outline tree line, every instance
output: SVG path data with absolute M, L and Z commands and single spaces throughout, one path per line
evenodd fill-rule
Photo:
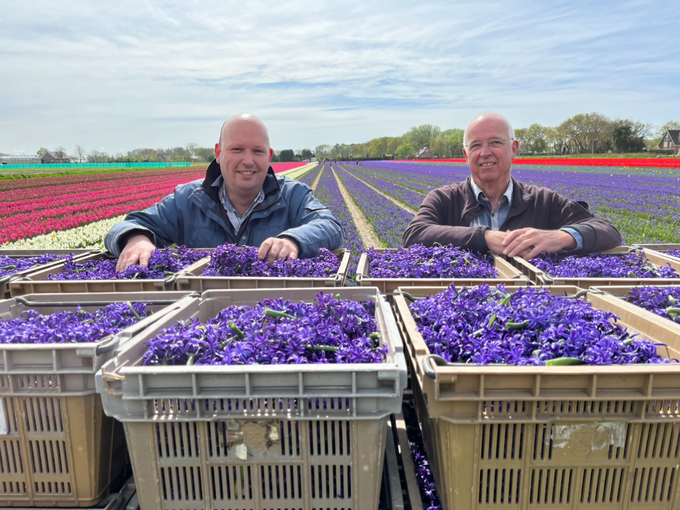
M 515 129 L 515 138 L 520 141 L 520 153 L 553 155 L 595 153 L 631 153 L 657 150 L 663 136 L 668 129 L 680 129 L 680 121 L 670 121 L 659 127 L 627 119 L 613 119 L 598 113 L 577 114 L 554 127 L 543 126 L 535 123 L 528 127 Z M 424 147 L 428 147 L 438 158 L 454 158 L 463 156 L 463 129 L 451 129 L 443 130 L 438 126 L 426 124 L 419 126 L 415 126 L 402 136 L 375 138 L 365 143 L 324 145 L 316 147 L 316 159 L 336 159 L 381 158 L 389 157 L 404 158 L 414 156 Z
M 110 154 L 97 150 L 86 151 L 82 146 L 76 145 L 70 156 L 64 147 L 60 146 L 50 151 L 42 146 L 36 153 L 40 158 L 49 151 L 59 158 L 70 157 L 72 162 L 81 163 L 107 163 L 140 162 L 210 162 L 215 158 L 214 147 L 201 147 L 194 143 L 190 143 L 185 146 L 165 149 L 140 148 L 124 153 Z M 297 150 L 288 149 L 275 152 L 273 162 L 288 162 L 310 160 L 314 157 L 314 153 L 309 149 Z
M 520 154 L 566 155 L 571 154 L 633 153 L 645 151 L 656 151 L 663 136 L 668 129 L 680 129 L 680 122 L 672 120 L 658 127 L 628 119 L 613 119 L 598 113 L 576 114 L 553 128 L 535 123 L 525 128 L 515 128 L 515 138 L 520 141 Z M 396 137 L 378 137 L 363 143 L 320 145 L 313 151 L 307 148 L 300 150 L 286 149 L 275 152 L 273 162 L 285 162 L 328 159 L 333 160 L 393 158 L 414 157 L 422 148 L 427 147 L 439 158 L 454 158 L 463 156 L 463 140 L 464 130 L 456 128 L 443 130 L 438 126 L 425 124 L 412 127 L 407 133 Z M 73 162 L 176 162 L 180 161 L 209 162 L 214 159 L 214 147 L 201 147 L 193 142 L 184 146 L 165 149 L 139 148 L 126 153 L 108 154 L 99 150 L 86 151 L 81 145 L 76 145 L 71 157 Z M 57 157 L 64 157 L 67 153 L 63 147 L 58 147 L 52 151 Z M 42 157 L 47 150 L 41 147 L 37 155 Z

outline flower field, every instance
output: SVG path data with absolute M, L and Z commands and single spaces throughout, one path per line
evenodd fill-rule
M 164 170 L 100 175 L 85 175 L 0 181 L 0 241 L 4 248 L 20 249 L 101 247 L 105 232 L 128 212 L 145 208 L 172 192 L 176 185 L 200 178 L 204 175 L 204 168 L 176 168 Z M 469 174 L 469 167 L 459 162 L 440 162 L 372 161 L 361 164 L 342 164 L 306 166 L 299 163 L 276 169 L 311 185 L 316 184 L 315 195 L 330 208 L 345 228 L 346 247 L 354 253 L 369 247 L 399 247 L 404 229 L 428 192 L 443 185 L 465 179 Z M 539 165 L 536 160 L 523 160 L 513 166 L 513 174 L 518 180 L 555 189 L 570 199 L 587 201 L 595 214 L 612 222 L 622 233 L 626 243 L 680 242 L 680 170 L 668 163 L 666 167 L 648 167 L 635 160 L 636 166 L 606 166 L 597 161 L 595 166 L 583 165 L 580 160 L 569 160 L 569 165 L 561 165 L 552 160 L 550 165 Z M 367 242 L 366 229 L 370 229 L 380 244 Z M 353 204 L 346 204 L 340 187 L 351 197 Z M 350 213 L 350 205 L 359 210 L 359 215 Z

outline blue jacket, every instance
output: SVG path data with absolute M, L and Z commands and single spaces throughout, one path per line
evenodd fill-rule
M 331 250 L 340 248 L 344 242 L 342 227 L 326 207 L 314 197 L 310 187 L 303 183 L 283 176 L 276 176 L 270 166 L 263 185 L 264 199 L 242 223 L 236 236 L 218 196 L 218 188 L 211 185 L 221 174 L 219 165 L 214 160 L 208 168 L 204 179 L 177 186 L 172 194 L 145 210 L 133 212 L 127 215 L 125 220 L 113 226 L 105 237 L 105 247 L 115 255 L 119 255 L 130 237 L 137 234 L 146 234 L 158 248 L 174 244 L 197 248 L 215 247 L 227 243 L 242 245 L 258 246 L 269 237 L 289 237 L 296 241 L 300 248 L 299 257 L 314 257 L 321 247 Z

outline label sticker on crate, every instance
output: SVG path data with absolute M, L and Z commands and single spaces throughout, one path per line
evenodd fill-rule
M 577 455 L 590 455 L 593 451 L 608 448 L 611 446 L 618 447 L 625 447 L 626 441 L 626 422 L 602 422 L 600 423 L 562 424 L 553 426 L 553 446 L 556 448 L 570 448 Z
M 0 397 L 0 435 L 6 435 L 9 433 L 6 416 L 5 413 L 3 400 Z

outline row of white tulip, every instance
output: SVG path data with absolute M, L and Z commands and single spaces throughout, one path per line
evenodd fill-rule
M 109 229 L 115 224 L 123 220 L 126 215 L 122 215 L 117 217 L 95 222 L 79 227 L 62 231 L 58 231 L 47 234 L 3 244 L 0 249 L 65 249 L 98 248 L 104 250 L 104 239 Z M 299 178 L 317 166 L 315 162 L 310 164 L 281 173 L 295 179 Z
M 115 224 L 123 220 L 125 215 L 95 222 L 71 229 L 53 232 L 49 234 L 41 235 L 28 239 L 20 240 L 2 245 L 1 249 L 68 249 L 95 248 L 104 249 L 104 239 L 109 229 Z
M 283 175 L 288 177 L 292 179 L 300 179 L 303 175 L 307 173 L 317 166 L 317 163 L 310 163 L 306 165 L 279 173 L 278 175 Z

